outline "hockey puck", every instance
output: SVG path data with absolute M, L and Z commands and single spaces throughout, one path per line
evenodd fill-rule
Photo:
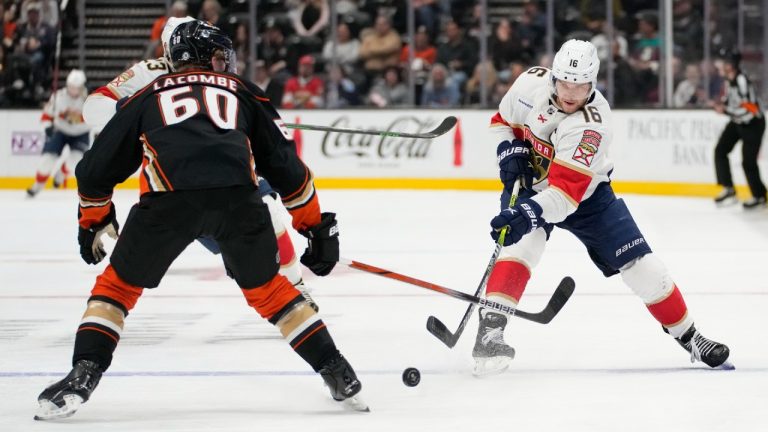
M 418 385 L 420 381 L 420 373 L 418 369 L 411 367 L 404 369 L 402 376 L 403 383 L 407 386 L 414 387 Z

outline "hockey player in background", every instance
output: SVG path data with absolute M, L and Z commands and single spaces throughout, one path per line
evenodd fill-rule
M 728 155 L 734 148 L 738 141 L 742 140 L 742 165 L 752 197 L 743 203 L 743 208 L 748 210 L 766 207 L 766 188 L 761 179 L 757 160 L 766 126 L 766 122 L 757 97 L 757 92 L 754 85 L 740 68 L 741 54 L 726 50 L 721 53 L 725 83 L 725 92 L 722 103 L 713 104 L 715 111 L 729 116 L 730 120 L 721 134 L 716 146 L 714 157 L 717 183 L 724 188 L 715 199 L 716 204 L 721 205 L 737 202 Z
M 188 16 L 183 18 L 172 17 L 168 19 L 161 34 L 161 42 L 164 54 L 161 58 L 144 60 L 135 64 L 104 86 L 97 88 L 86 100 L 83 110 L 85 121 L 93 127 L 98 133 L 115 113 L 118 102 L 122 99 L 128 98 L 161 75 L 172 71 L 169 59 L 168 45 L 171 33 L 178 25 L 195 20 Z M 259 190 L 265 202 L 269 208 L 275 234 L 277 238 L 281 263 L 280 272 L 288 278 L 302 293 L 316 311 L 320 310 L 303 281 L 302 274 L 292 241 L 281 217 L 285 212 L 275 193 L 267 182 L 260 178 Z M 212 252 L 216 254 L 221 253 L 218 244 L 209 238 L 200 238 L 199 242 Z
M 211 236 L 220 246 L 225 266 L 240 287 L 249 305 L 278 328 L 295 351 L 322 377 L 335 400 L 342 401 L 353 409 L 368 411 L 357 395 L 362 387 L 348 361 L 340 354 L 326 326 L 297 289 L 278 272 L 277 243 L 270 222 L 270 214 L 260 195 L 254 167 L 280 192 L 296 229 L 309 240 L 305 263 L 319 277 L 329 274 L 339 258 L 338 227 L 333 213 L 322 213 L 310 170 L 299 158 L 280 117 L 259 88 L 231 72 L 236 62 L 231 40 L 217 28 L 198 20 L 179 25 L 170 37 L 170 56 L 175 72 L 162 76 L 129 99 L 102 131 L 76 169 L 79 197 L 79 239 L 81 257 L 89 264 L 99 263 L 106 255 L 100 239 L 103 234 L 116 236 L 118 229 L 115 206 L 111 201 L 113 188 L 141 167 L 141 197 L 129 214 L 106 269 L 98 276 L 76 335 L 72 372 L 40 393 L 37 420 L 70 416 L 88 399 L 112 360 L 128 312 L 133 308 L 145 288 L 157 287 L 170 264 L 196 237 Z
M 551 70 L 541 67 L 532 68 L 518 78 L 503 99 L 490 124 L 500 143 L 497 149 L 500 176 L 504 186 L 501 213 L 491 220 L 492 236 L 497 241 L 503 228 L 507 228 L 502 250 L 488 280 L 486 296 L 494 301 L 516 307 L 524 291 L 533 269 L 539 262 L 552 231 L 556 226 L 572 233 L 586 246 L 590 258 L 606 277 L 619 273 L 624 282 L 645 304 L 650 313 L 679 344 L 690 353 L 691 361 L 700 360 L 713 368 L 722 365 L 730 354 L 727 346 L 704 337 L 696 328 L 681 293 L 664 264 L 655 255 L 634 221 L 624 201 L 616 198 L 610 184 L 613 165 L 606 155 L 613 139 L 611 110 L 603 95 L 595 89 L 600 62 L 593 44 L 578 40 L 569 40 L 556 53 Z M 516 351 L 502 339 L 507 320 L 504 315 L 480 308 L 480 323 L 473 352 L 476 376 L 500 372 L 508 368 Z M 514 205 L 509 207 L 510 192 L 517 178 L 521 178 L 524 189 Z
M 86 76 L 81 70 L 73 69 L 67 76 L 65 88 L 56 91 L 45 106 L 41 118 L 46 138 L 40 162 L 37 169 L 34 184 L 27 189 L 28 196 L 33 197 L 43 189 L 53 170 L 58 169 L 54 175 L 54 188 L 64 186 L 68 174 L 76 165 L 90 144 L 90 126 L 84 122 L 82 112 L 87 93 L 85 86 Z M 66 146 L 70 147 L 67 159 L 59 167 L 55 166 Z

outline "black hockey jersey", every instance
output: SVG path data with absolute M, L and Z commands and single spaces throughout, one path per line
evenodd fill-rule
M 198 70 L 162 75 L 130 98 L 107 124 L 77 167 L 76 174 L 81 201 L 81 225 L 86 228 L 104 218 L 113 189 L 139 169 L 141 193 L 208 189 L 257 183 L 256 172 L 268 180 L 281 195 L 286 206 L 294 217 L 294 226 L 300 228 L 315 225 L 320 219 L 311 173 L 297 155 L 294 144 L 278 113 L 257 86 L 232 74 Z

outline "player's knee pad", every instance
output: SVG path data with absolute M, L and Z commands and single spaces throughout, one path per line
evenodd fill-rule
M 537 266 L 540 261 L 546 246 L 547 236 L 545 229 L 538 229 L 522 237 L 520 242 L 507 247 L 503 247 L 499 255 L 499 260 L 509 259 L 521 262 L 531 270 Z
M 624 281 L 632 290 L 636 294 L 647 304 L 651 304 L 666 297 L 674 288 L 674 283 L 668 270 L 661 260 L 656 257 L 654 253 L 649 253 L 632 261 L 620 269 L 621 276 Z

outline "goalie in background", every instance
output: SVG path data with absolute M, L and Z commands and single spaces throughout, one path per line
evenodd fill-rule
M 611 109 L 606 100 L 595 87 L 600 63 L 595 46 L 589 42 L 569 39 L 556 54 L 551 68 L 535 67 L 518 77 L 499 105 L 499 110 L 491 120 L 491 128 L 499 139 L 497 153 L 501 179 L 505 190 L 502 196 L 502 211 L 491 220 L 492 237 L 498 241 L 501 230 L 506 229 L 502 250 L 488 280 L 487 295 L 490 300 L 512 307 L 516 307 L 555 227 L 571 232 L 584 244 L 592 261 L 607 278 L 618 273 L 624 282 L 643 302 L 652 316 L 691 356 L 691 361 L 701 361 L 712 367 L 723 365 L 730 354 L 727 346 L 704 337 L 697 329 L 681 293 L 666 267 L 652 251 L 623 200 L 616 197 L 609 182 L 614 165 L 607 156 L 613 137 Z M 516 351 L 502 339 L 507 320 L 505 315 L 481 308 L 479 327 L 473 353 L 476 363 L 475 375 L 483 375 L 502 371 L 508 368 Z M 520 177 L 524 188 L 513 207 L 509 208 L 509 192 Z
M 34 197 L 43 189 L 52 172 L 57 168 L 53 181 L 53 186 L 57 188 L 65 186 L 67 177 L 77 164 L 90 144 L 90 126 L 84 122 L 82 112 L 87 93 L 85 86 L 86 76 L 82 71 L 74 69 L 68 74 L 65 88 L 56 91 L 45 106 L 41 118 L 46 138 L 40 162 L 36 172 L 34 184 L 27 189 L 28 197 Z M 55 166 L 66 146 L 70 146 L 67 159 L 59 167 Z
M 76 334 L 71 373 L 48 387 L 37 397 L 40 406 L 35 419 L 44 420 L 68 417 L 87 401 L 111 363 L 126 317 L 136 304 L 145 288 L 157 288 L 171 263 L 196 239 L 206 235 L 217 242 L 227 271 L 240 288 L 248 304 L 265 319 L 277 327 L 292 349 L 325 381 L 333 399 L 361 412 L 369 409 L 357 396 L 362 386 L 350 364 L 338 350 L 325 324 L 295 286 L 279 272 L 280 264 L 277 240 L 272 229 L 269 211 L 258 189 L 257 171 L 269 180 L 292 216 L 292 226 L 310 242 L 300 261 L 319 277 L 329 274 L 339 259 L 338 226 L 333 213 L 322 213 L 310 169 L 300 160 L 288 132 L 274 107 L 257 86 L 233 73 L 236 62 L 231 40 L 217 28 L 196 20 L 178 25 L 170 37 L 169 52 L 174 72 L 162 75 L 128 100 L 103 129 L 76 169 L 80 199 L 78 240 L 83 261 L 94 265 L 107 257 L 100 238 L 104 234 L 116 237 L 119 227 L 111 198 L 114 188 L 139 169 L 141 192 L 139 202 L 132 207 L 105 271 L 98 276 Z

